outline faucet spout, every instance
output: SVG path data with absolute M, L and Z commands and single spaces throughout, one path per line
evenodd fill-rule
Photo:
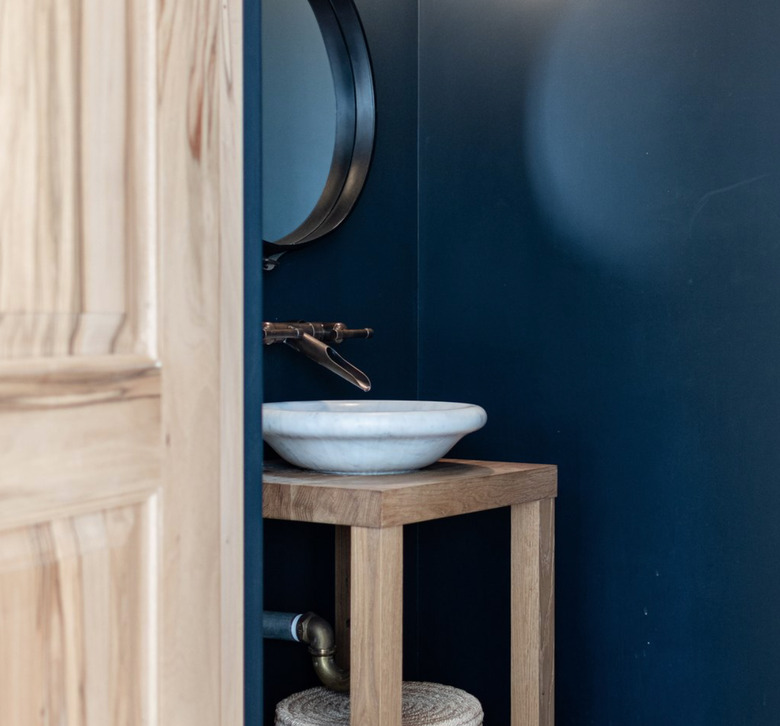
M 282 342 L 305 355 L 317 363 L 366 392 L 371 389 L 371 382 L 365 374 L 337 353 L 329 343 L 339 343 L 348 338 L 371 338 L 374 331 L 370 328 L 351 329 L 342 323 L 300 322 L 264 322 L 262 328 L 263 342 L 267 345 Z
M 371 383 L 367 375 L 346 360 L 329 345 L 307 333 L 303 333 L 297 338 L 288 338 L 284 340 L 285 344 L 302 353 L 317 363 L 366 392 L 371 389 Z

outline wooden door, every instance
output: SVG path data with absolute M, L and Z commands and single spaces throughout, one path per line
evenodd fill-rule
M 242 723 L 242 289 L 241 0 L 0 0 L 0 723 L 4 726 L 177 726 L 232 726 Z

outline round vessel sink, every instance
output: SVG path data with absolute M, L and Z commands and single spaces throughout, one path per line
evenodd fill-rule
M 300 401 L 263 404 L 263 439 L 286 461 L 299 467 L 334 474 L 393 474 L 407 472 L 430 465 L 446 454 L 463 436 L 482 427 L 488 418 L 484 409 L 474 404 L 431 401 Z

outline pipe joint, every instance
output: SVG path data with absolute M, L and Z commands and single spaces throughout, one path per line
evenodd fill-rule
M 350 685 L 349 672 L 339 667 L 335 661 L 335 636 L 332 626 L 324 619 L 312 612 L 307 612 L 300 617 L 297 624 L 297 635 L 299 640 L 309 645 L 309 652 L 312 656 L 312 660 L 315 672 L 320 680 L 326 687 L 336 691 L 348 692 Z

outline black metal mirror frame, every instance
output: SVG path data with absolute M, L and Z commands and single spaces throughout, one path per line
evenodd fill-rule
M 336 104 L 336 136 L 333 155 L 328 177 L 321 195 L 313 210 L 297 228 L 278 240 L 263 242 L 266 269 L 273 269 L 284 252 L 303 246 L 335 229 L 349 214 L 361 192 L 369 169 L 374 144 L 375 122 L 375 107 L 373 78 L 367 44 L 360 19 L 352 0 L 308 0 L 320 27 L 329 60 L 335 88 Z

